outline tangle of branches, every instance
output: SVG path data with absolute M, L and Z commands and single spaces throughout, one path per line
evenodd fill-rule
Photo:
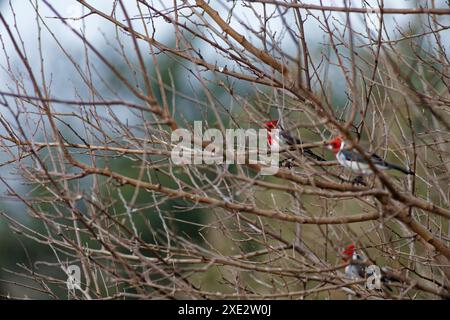
M 84 299 L 347 299 L 445 299 L 450 297 L 449 115 L 450 95 L 448 6 L 436 7 L 433 1 L 422 1 L 418 8 L 397 9 L 382 1 L 356 4 L 343 1 L 341 6 L 323 6 L 294 1 L 193 1 L 110 0 L 100 6 L 99 1 L 79 0 L 75 3 L 80 9 L 79 16 L 69 16 L 62 6 L 48 0 L 28 1 L 35 18 L 27 27 L 36 31 L 36 44 L 23 40 L 24 27 L 17 23 L 15 3 L 3 4 L 12 14 L 0 13 L 0 39 L 2 46 L 2 81 L 0 93 L 0 180 L 4 190 L 1 218 L 24 246 L 16 249 L 27 252 L 28 259 L 2 271 L 1 295 L 18 286 L 16 298 L 33 297 Z M 194 121 L 202 121 L 203 130 L 214 128 L 225 134 L 226 129 L 263 129 L 266 122 L 278 118 L 289 133 L 301 139 L 303 144 L 286 151 L 293 164 L 281 167 L 273 176 L 261 175 L 259 164 L 209 164 L 175 165 L 171 159 L 171 133 L 182 127 L 194 132 Z M 366 159 L 374 152 L 393 163 L 415 171 L 415 176 L 376 169 L 360 183 L 354 183 L 355 174 L 341 166 L 325 145 L 334 136 L 343 136 L 352 150 Z M 364 258 L 362 264 L 379 266 L 384 280 L 379 291 L 366 287 L 366 277 L 349 278 L 344 269 L 352 262 L 342 258 L 343 249 L 352 244 Z M 70 265 L 80 266 L 81 282 L 77 288 L 67 291 L 67 271 Z M 61 29 L 81 49 L 73 54 L 55 28 Z M 308 147 L 326 161 L 311 159 L 299 150 Z M 409 19 L 407 24 L 396 19 L 400 16 Z M 106 32 L 90 22 L 102 23 Z M 53 49 L 43 47 L 44 37 Z

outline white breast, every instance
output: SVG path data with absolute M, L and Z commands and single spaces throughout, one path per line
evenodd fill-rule
M 268 132 L 268 135 L 271 135 L 272 138 L 271 143 L 272 147 L 275 148 L 281 148 L 283 146 L 283 142 L 285 142 L 281 139 L 279 134 L 277 135 L 272 132 Z

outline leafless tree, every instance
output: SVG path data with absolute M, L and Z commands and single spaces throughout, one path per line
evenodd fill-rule
M 310 5 L 299 1 L 193 1 L 110 0 L 111 10 L 100 10 L 95 1 L 77 0 L 84 14 L 70 18 L 49 0 L 31 1 L 36 19 L 28 27 L 36 29 L 41 45 L 41 34 L 52 37 L 58 48 L 58 56 L 71 66 L 68 76 L 80 79 L 82 90 L 66 89 L 74 93 L 72 100 L 54 94 L 52 78 L 45 71 L 53 61 L 40 47 L 31 50 L 22 39 L 19 25 L 0 14 L 3 71 L 10 85 L 1 87 L 0 146 L 3 156 L 2 166 L 22 178 L 26 188 L 1 175 L 9 196 L 20 201 L 36 224 L 28 225 L 7 209 L 1 215 L 20 238 L 33 240 L 51 251 L 51 258 L 22 264 L 4 273 L 22 277 L 15 285 L 24 286 L 29 295 L 38 294 L 53 298 L 90 299 L 232 298 L 247 299 L 438 299 L 450 297 L 449 119 L 450 91 L 448 32 L 450 9 L 431 0 L 411 9 L 393 9 L 380 0 L 372 7 L 365 0 L 357 5 L 344 0 L 341 6 Z M 171 133 L 178 128 L 193 130 L 193 120 L 202 120 L 204 129 L 215 128 L 223 133 L 230 128 L 262 128 L 265 122 L 278 117 L 289 131 L 305 143 L 287 152 L 295 158 L 294 168 L 282 168 L 273 176 L 262 176 L 258 164 L 220 165 L 175 165 L 171 159 Z M 372 151 L 417 173 L 410 176 L 377 170 L 361 184 L 352 183 L 354 175 L 340 166 L 323 144 L 336 134 L 345 137 L 355 151 L 368 158 Z M 364 264 L 380 266 L 384 278 L 390 281 L 379 290 L 368 289 L 364 278 L 350 279 L 343 272 L 347 264 L 340 253 L 350 243 L 365 256 Z M 87 22 L 93 18 L 107 20 L 115 34 L 104 35 L 110 45 L 102 46 L 89 40 Z M 75 58 L 53 33 L 55 23 L 77 37 L 85 56 Z M 65 270 L 71 265 L 79 265 L 82 275 L 80 288 L 67 291 Z M 302 156 L 298 149 L 309 146 L 328 161 L 316 161 Z M 31 65 L 29 54 L 39 55 L 39 65 Z M 414 24 L 400 24 L 395 18 L 408 17 Z M 169 42 L 161 30 L 173 36 Z

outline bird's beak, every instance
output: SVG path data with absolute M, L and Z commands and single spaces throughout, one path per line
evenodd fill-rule
M 331 144 L 329 143 L 331 142 L 325 142 L 324 145 L 326 148 L 331 150 L 332 148 Z

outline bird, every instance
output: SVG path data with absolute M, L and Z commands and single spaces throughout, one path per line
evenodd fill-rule
M 345 263 L 348 263 L 344 270 L 345 274 L 347 278 L 355 280 L 365 278 L 366 274 L 366 267 L 363 263 L 365 258 L 355 250 L 355 246 L 353 244 L 349 244 L 342 253 L 342 258 Z
M 351 150 L 345 149 L 345 143 L 344 139 L 340 136 L 338 136 L 326 143 L 326 146 L 334 152 L 337 160 L 341 165 L 352 170 L 353 171 L 360 174 L 367 175 L 373 174 L 373 172 L 365 158 L 360 154 L 356 152 Z M 369 156 L 372 163 L 377 169 L 382 170 L 391 169 L 396 170 L 408 175 L 416 175 L 413 171 L 402 167 L 398 165 L 387 162 L 378 155 L 374 153 Z
M 368 281 L 372 281 L 371 278 L 375 279 L 378 278 L 379 287 L 377 287 L 376 282 L 371 285 L 375 285 L 374 289 L 381 290 L 381 288 L 385 288 L 392 292 L 393 291 L 390 285 L 393 282 L 398 282 L 398 280 L 393 278 L 386 275 L 386 268 L 379 268 L 375 265 L 370 265 L 367 260 L 365 256 L 361 253 L 357 252 L 354 244 L 349 244 L 341 253 L 342 259 L 347 265 L 344 270 L 344 272 L 347 278 L 353 280 L 367 279 Z M 375 272 L 375 266 L 379 270 Z M 366 287 L 370 288 L 367 282 Z
M 269 145 L 278 144 L 278 147 L 289 146 L 293 146 L 297 145 L 302 144 L 301 140 L 297 138 L 292 136 L 289 132 L 282 127 L 280 121 L 277 119 L 266 122 L 264 125 L 268 132 L 267 137 Z M 317 155 L 308 148 L 302 148 L 301 150 L 302 154 L 317 161 L 326 161 L 325 159 Z M 274 129 L 279 129 L 279 136 L 273 137 L 270 132 Z

